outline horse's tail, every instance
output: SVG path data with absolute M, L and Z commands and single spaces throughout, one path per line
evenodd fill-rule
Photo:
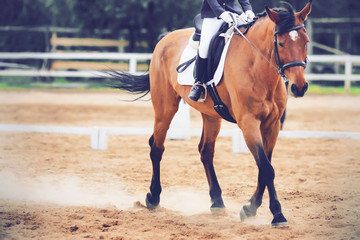
M 108 73 L 112 79 L 111 84 L 110 82 L 110 87 L 119 89 L 127 91 L 136 94 L 144 94 L 134 100 L 135 101 L 147 95 L 150 91 L 150 86 L 149 73 L 141 75 L 134 75 L 126 72 L 116 71 L 114 72 L 110 72 Z
M 108 72 L 109 77 L 110 75 L 111 80 L 110 87 L 119 89 L 127 91 L 136 94 L 144 94 L 134 100 L 135 101 L 147 95 L 150 91 L 150 84 L 149 73 L 148 73 L 141 75 L 134 75 L 126 72 L 118 71 L 114 71 L 112 72 Z M 160 34 L 158 37 L 158 41 L 159 41 L 164 37 L 170 33 L 171 32 L 167 32 Z

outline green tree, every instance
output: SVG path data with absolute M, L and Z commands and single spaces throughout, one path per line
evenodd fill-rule
M 49 26 L 79 28 L 91 33 L 95 34 L 97 30 L 108 29 L 111 31 L 111 36 L 115 38 L 123 36 L 131 42 L 128 51 L 137 51 L 136 42 L 143 41 L 148 42 L 148 48 L 142 51 L 151 52 L 157 42 L 157 37 L 164 32 L 186 27 L 191 27 L 193 18 L 200 10 L 202 0 L 183 0 L 179 1 L 173 0 L 79 0 L 0 0 L 0 26 Z M 313 8 L 310 18 L 323 17 L 357 17 L 360 9 L 360 0 L 313 0 Z M 5 51 L 10 48 L 14 51 L 43 51 L 45 38 L 38 33 L 25 32 L 3 32 L 0 37 L 0 50 Z M 263 12 L 264 6 L 275 7 L 281 5 L 281 0 L 250 0 L 255 12 Z M 291 3 L 297 11 L 304 7 L 308 0 L 286 0 Z
M 31 27 L 47 25 L 50 23 L 49 15 L 46 13 L 46 9 L 44 3 L 45 0 L 39 0 L 35 1 L 31 0 L 1 0 L 0 9 L 0 26 L 14 26 Z M 44 34 L 37 32 L 6 31 L 0 33 L 0 51 L 16 51 L 20 52 L 29 51 L 44 51 L 45 42 L 48 40 L 44 38 Z

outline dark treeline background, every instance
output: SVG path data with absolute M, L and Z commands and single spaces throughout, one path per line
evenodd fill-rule
M 125 50 L 129 52 L 152 52 L 160 33 L 181 28 L 192 26 L 192 19 L 199 11 L 202 0 L 115 0 L 0 0 L 0 27 L 4 27 L 0 30 L 0 51 L 12 52 L 33 51 L 43 52 L 48 50 L 46 44 L 51 34 L 44 35 L 43 31 L 34 31 L 34 27 L 60 27 L 81 29 L 77 37 L 102 37 L 118 39 L 123 38 L 129 41 L 129 45 Z M 314 0 L 311 18 L 353 18 L 358 17 L 360 6 L 360 0 Z M 250 0 L 255 13 L 262 12 L 265 5 L 272 7 L 282 6 L 279 0 Z M 298 10 L 302 9 L 308 1 L 304 0 L 287 0 Z M 138 41 L 147 42 L 146 47 L 139 47 L 134 43 Z M 358 54 L 356 48 L 350 47 L 353 54 Z M 7 31 L 4 26 L 12 26 Z M 336 28 L 345 28 L 342 26 L 332 26 Z M 323 43 L 333 45 L 332 43 L 327 43 L 325 38 Z M 359 35 L 350 35 L 354 39 Z

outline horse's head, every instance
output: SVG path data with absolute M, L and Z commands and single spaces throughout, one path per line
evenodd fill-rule
M 303 24 L 311 10 L 311 0 L 300 12 L 294 12 L 291 6 L 286 5 L 286 8 L 278 10 L 273 10 L 266 7 L 266 11 L 269 17 L 276 25 L 274 35 L 274 54 L 275 60 L 281 72 L 285 74 L 288 77 L 291 91 L 295 97 L 303 97 L 308 88 L 308 83 L 305 78 L 305 70 L 307 59 L 306 45 L 309 40 Z

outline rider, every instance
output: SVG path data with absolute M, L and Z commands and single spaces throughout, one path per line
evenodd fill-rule
M 207 68 L 207 60 L 209 47 L 211 39 L 218 31 L 224 22 L 232 24 L 235 18 L 238 24 L 242 25 L 253 21 L 255 15 L 249 0 L 238 0 L 242 8 L 242 10 L 236 1 L 237 0 L 203 0 L 201 8 L 201 17 L 203 20 L 202 29 L 199 47 L 197 54 L 196 65 L 194 75 L 195 82 L 189 93 L 188 98 L 194 101 L 198 101 L 201 95 L 205 90 L 204 81 L 205 83 L 204 74 Z

